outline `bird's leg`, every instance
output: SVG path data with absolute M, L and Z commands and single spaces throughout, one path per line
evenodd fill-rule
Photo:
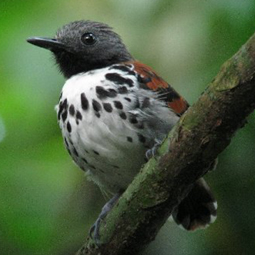
M 147 159 L 149 160 L 150 158 L 154 157 L 157 152 L 158 149 L 162 143 L 164 139 L 160 140 L 161 139 L 155 139 L 155 143 L 153 147 L 152 148 L 147 150 L 145 154 Z
M 118 192 L 104 205 L 97 219 L 93 225 L 90 229 L 89 233 L 91 238 L 94 240 L 97 245 L 100 245 L 100 233 L 99 233 L 101 221 L 104 219 L 114 206 L 117 202 L 119 198 L 123 192 Z

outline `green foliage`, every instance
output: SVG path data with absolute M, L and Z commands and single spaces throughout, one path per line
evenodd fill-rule
M 65 151 L 53 108 L 57 101 L 64 80 L 57 70 L 48 52 L 27 44 L 25 40 L 30 36 L 52 36 L 59 27 L 68 22 L 79 19 L 97 20 L 110 24 L 122 37 L 135 57 L 151 66 L 176 88 L 190 103 L 194 102 L 216 74 L 222 64 L 237 51 L 255 30 L 255 2 L 251 0 L 236 1 L 230 0 L 188 1 L 182 0 L 98 1 L 69 1 L 65 0 L 25 1 L 12 0 L 0 2 L 0 21 L 1 36 L 0 45 L 1 65 L 0 88 L 0 254 L 54 254 L 74 254 L 87 234 L 87 230 L 95 219 L 103 203 L 100 192 L 94 185 L 86 181 L 82 172 L 73 163 Z M 255 203 L 254 198 L 255 189 L 253 172 L 255 163 L 255 119 L 253 114 L 249 119 L 247 124 L 236 136 L 228 148 L 219 159 L 218 169 L 206 177 L 218 200 L 219 209 L 217 221 L 205 231 L 198 231 L 192 234 L 181 230 L 173 224 L 167 224 L 154 244 L 148 249 L 147 254 L 169 254 L 169 249 L 175 254 L 253 254 L 254 250 Z

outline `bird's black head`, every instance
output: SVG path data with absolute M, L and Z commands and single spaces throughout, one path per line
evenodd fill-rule
M 29 38 L 27 41 L 32 44 L 51 50 L 53 53 L 62 73 L 68 78 L 76 74 L 89 71 L 95 69 L 102 68 L 114 64 L 132 60 L 132 57 L 122 42 L 120 37 L 107 25 L 102 23 L 89 21 L 75 21 L 64 26 L 58 30 L 55 37 L 51 39 L 38 37 Z

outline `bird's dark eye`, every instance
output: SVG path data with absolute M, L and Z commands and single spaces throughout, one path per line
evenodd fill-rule
M 84 33 L 81 38 L 81 41 L 86 45 L 91 45 L 95 44 L 97 39 L 95 35 L 92 33 Z

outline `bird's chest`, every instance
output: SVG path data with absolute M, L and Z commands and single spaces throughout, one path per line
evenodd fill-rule
M 57 110 L 59 123 L 67 150 L 77 165 L 82 169 L 88 171 L 92 179 L 101 187 L 113 193 L 126 188 L 145 161 L 145 154 L 147 147 L 145 139 L 139 132 L 139 128 L 138 124 L 130 112 L 136 103 L 135 87 L 134 82 L 130 79 L 129 84 L 117 84 L 110 82 L 106 79 L 104 73 L 94 73 L 93 75 L 85 74 L 75 76 L 68 80 L 64 86 L 62 92 Z

